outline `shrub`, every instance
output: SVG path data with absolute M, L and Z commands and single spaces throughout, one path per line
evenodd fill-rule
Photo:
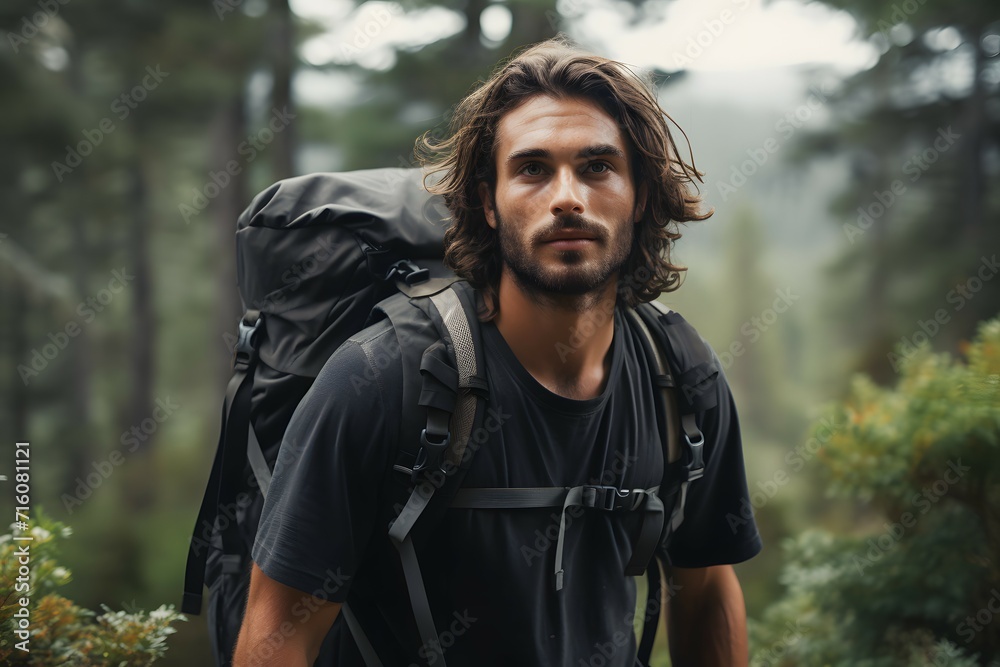
M 787 564 L 781 577 L 788 595 L 768 609 L 762 621 L 751 626 L 756 665 L 881 667 L 947 665 L 959 667 L 1000 663 L 1000 591 L 1000 319 L 982 324 L 976 340 L 965 348 L 966 364 L 921 347 L 904 362 L 895 388 L 881 388 L 862 376 L 856 380 L 845 403 L 833 409 L 832 422 L 846 425 L 835 432 L 819 455 L 829 479 L 830 493 L 856 502 L 858 527 L 851 535 L 835 535 L 823 530 L 812 530 L 786 543 Z
M 19 531 L 13 524 L 11 533 L 0 536 L 0 629 L 0 664 L 11 664 L 18 661 L 38 665 L 139 667 L 151 664 L 165 654 L 167 637 L 176 631 L 170 624 L 187 619 L 171 606 L 163 605 L 151 612 L 136 610 L 114 611 L 104 605 L 102 614 L 82 608 L 56 593 L 55 589 L 71 581 L 71 572 L 56 561 L 58 542 L 71 536 L 71 528 L 48 518 L 36 509 L 34 525 L 28 532 Z M 29 575 L 18 582 L 20 564 L 17 551 L 23 545 L 28 545 L 30 552 Z M 16 616 L 27 608 L 28 622 Z M 27 636 L 16 633 L 27 623 Z M 21 601 L 26 597 L 28 604 L 22 608 Z M 30 537 L 30 540 L 19 540 L 15 537 Z

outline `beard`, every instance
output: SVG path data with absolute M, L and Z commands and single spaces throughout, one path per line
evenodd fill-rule
M 576 214 L 563 216 L 526 239 L 518 235 L 517 230 L 505 222 L 497 209 L 496 218 L 501 260 L 522 292 L 537 303 L 578 311 L 594 307 L 603 295 L 609 281 L 618 274 L 627 261 L 631 252 L 635 230 L 629 219 L 620 221 L 616 228 L 623 230 L 615 237 L 611 238 L 605 228 Z M 549 234 L 566 229 L 578 230 L 594 238 L 593 246 L 582 250 L 562 250 L 557 252 L 555 262 L 541 260 L 538 246 Z M 603 249 L 603 254 L 594 253 Z M 592 260 L 587 258 L 596 254 Z

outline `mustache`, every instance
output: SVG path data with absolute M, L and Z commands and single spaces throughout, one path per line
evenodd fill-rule
M 578 214 L 570 213 L 555 219 L 548 225 L 534 234 L 532 239 L 533 243 L 540 243 L 554 233 L 562 231 L 571 230 L 582 232 L 601 242 L 606 241 L 607 231 L 600 225 Z

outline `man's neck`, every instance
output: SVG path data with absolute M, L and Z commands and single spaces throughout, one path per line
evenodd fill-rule
M 609 284 L 600 295 L 588 295 L 570 300 L 564 298 L 552 299 L 526 294 L 505 269 L 499 287 L 499 313 L 494 321 L 499 331 L 524 368 L 541 384 L 553 392 L 565 397 L 580 400 L 596 397 L 603 391 L 610 371 L 616 297 L 616 283 Z

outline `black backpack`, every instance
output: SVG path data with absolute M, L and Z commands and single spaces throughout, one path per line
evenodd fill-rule
M 715 406 L 718 369 L 711 349 L 684 319 L 655 301 L 627 311 L 630 322 L 642 332 L 647 361 L 656 369 L 652 376 L 663 397 L 656 414 L 664 447 L 664 482 L 651 489 L 620 489 L 601 485 L 531 489 L 461 489 L 461 480 L 479 446 L 485 442 L 483 423 L 490 404 L 478 324 L 476 290 L 442 266 L 443 236 L 449 222 L 442 199 L 424 191 L 420 169 L 377 169 L 335 174 L 313 174 L 280 181 L 259 194 L 239 218 L 236 236 L 238 281 L 244 313 L 234 342 L 234 374 L 224 400 L 219 444 L 188 553 L 182 612 L 201 614 L 203 585 L 209 588 L 209 630 L 217 665 L 229 665 L 242 619 L 249 584 L 250 554 L 280 443 L 293 412 L 328 358 L 343 342 L 385 317 L 395 330 L 403 371 L 403 412 L 394 470 L 384 497 L 396 501 L 389 536 L 398 549 L 419 634 L 431 665 L 445 665 L 416 558 L 422 544 L 448 508 L 561 507 L 579 506 L 597 511 L 638 511 L 643 515 L 625 576 L 647 575 L 650 594 L 637 660 L 647 666 L 658 624 L 661 569 L 653 550 L 671 536 L 682 520 L 688 484 L 701 476 L 704 468 L 701 414 Z M 350 596 L 337 621 L 346 623 L 368 667 L 382 664 L 351 609 Z M 562 524 L 555 554 L 555 587 L 562 588 Z M 316 665 L 326 663 L 327 641 Z

